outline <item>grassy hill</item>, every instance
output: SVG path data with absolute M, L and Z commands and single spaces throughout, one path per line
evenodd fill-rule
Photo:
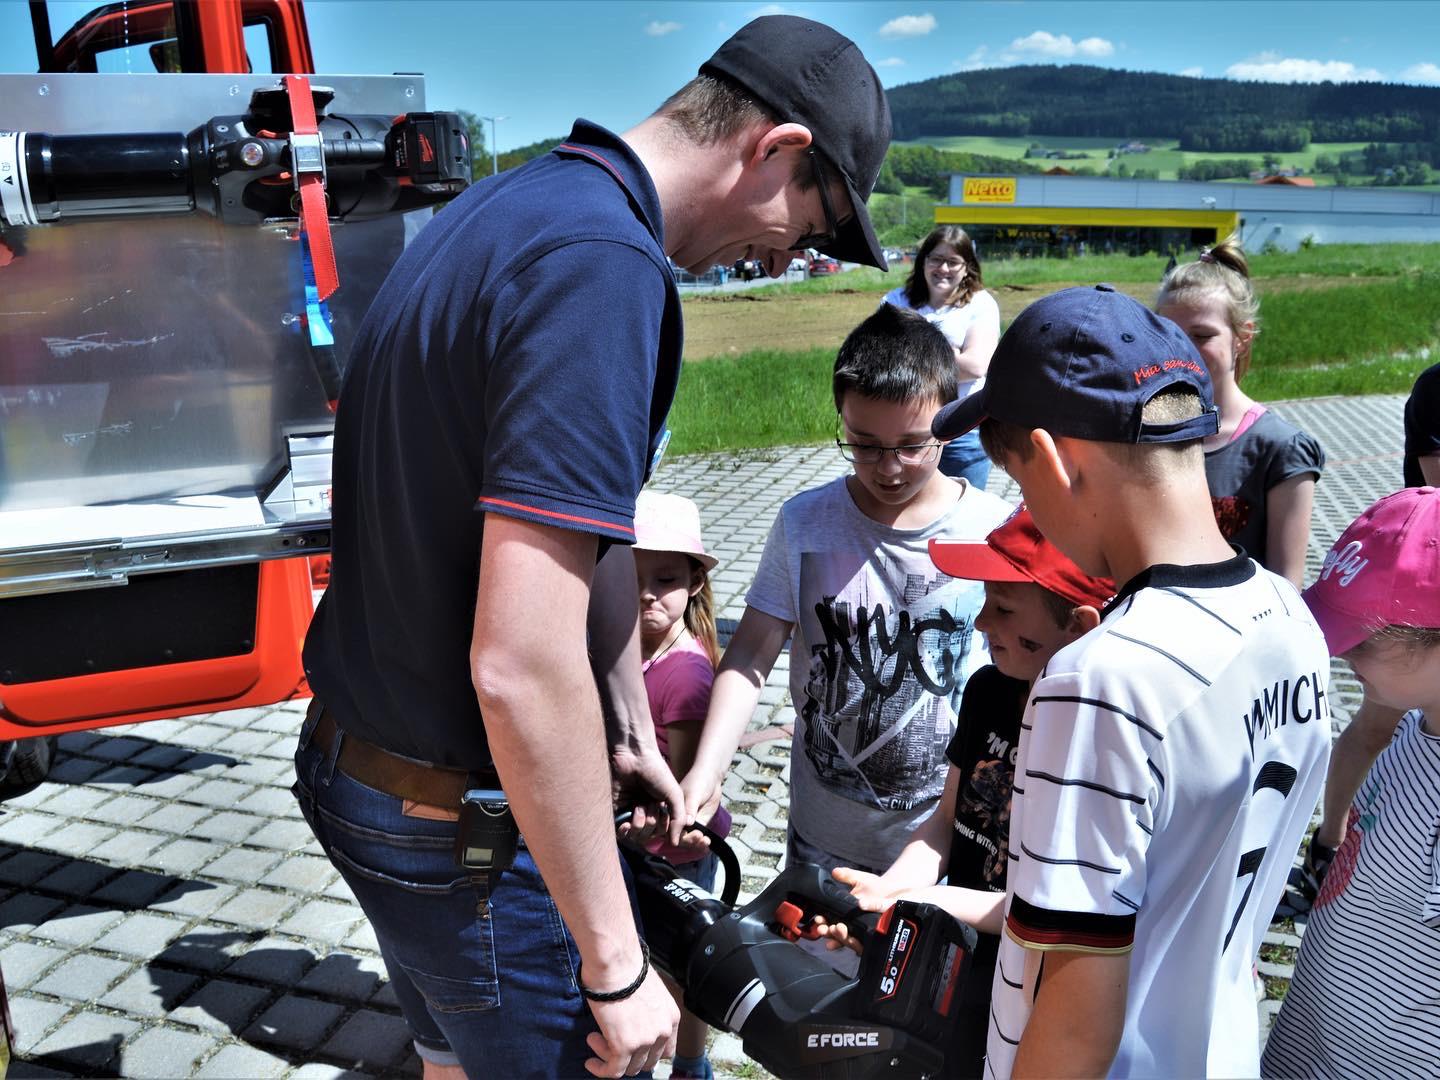
M 1181 151 L 1177 137 L 1139 136 L 1134 139 L 1152 148 L 1148 153 L 1126 155 L 1113 159 L 1108 156 L 1114 147 L 1131 140 L 1117 136 L 1004 136 L 956 135 L 929 137 L 895 145 L 930 145 L 939 149 L 1023 162 L 1028 166 L 1077 168 L 1087 166 L 1103 175 L 1123 161 L 1129 168 L 1158 169 L 1159 179 L 1176 180 L 1179 167 L 1202 160 L 1253 158 L 1258 167 L 1264 152 Z M 1324 154 L 1337 159 L 1343 154 L 1363 151 L 1367 144 L 1362 142 L 1312 143 L 1305 150 L 1273 153 L 1281 167 L 1301 167 L 1308 174 L 1313 173 L 1316 159 Z M 1084 154 L 1083 158 L 1052 160 L 1026 157 L 1027 151 L 1035 143 L 1045 149 Z M 1334 177 L 1327 173 L 1315 177 L 1317 185 L 1334 184 Z

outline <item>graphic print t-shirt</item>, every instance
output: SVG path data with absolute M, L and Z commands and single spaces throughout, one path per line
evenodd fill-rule
M 1294 586 L 1244 557 L 1202 566 L 1152 566 L 1121 589 L 1097 628 L 1056 654 L 1032 688 L 1022 725 L 1011 812 L 1005 924 L 993 987 L 986 1075 L 1008 1077 L 1028 1022 L 1047 949 L 1129 954 L 1128 990 L 1121 1038 L 1109 1076 L 1255 1076 L 1258 1070 L 1258 1027 L 1251 964 L 1319 795 L 1329 751 L 1328 651 L 1318 628 Z
M 956 732 L 945 755 L 959 775 L 946 882 L 951 886 L 996 892 L 1005 891 L 1012 787 L 1021 723 L 1029 688 L 1027 682 L 1006 676 L 993 664 L 977 670 L 965 686 Z M 980 933 L 961 997 L 963 1004 L 983 1006 L 987 1017 L 999 938 L 994 934 Z M 984 1035 L 977 1035 L 976 1058 L 983 1055 Z
M 1326 459 L 1322 448 L 1314 438 L 1267 409 L 1238 438 L 1205 454 L 1205 468 L 1217 521 L 1223 535 L 1262 565 L 1267 565 L 1267 532 L 1266 497 L 1269 490 L 1292 477 L 1309 475 L 1319 480 Z
M 961 694 L 971 671 L 989 662 L 985 642 L 972 625 L 984 598 L 980 583 L 949 578 L 933 565 L 926 546 L 932 537 L 980 539 L 1009 516 L 1012 508 L 996 496 L 969 486 L 956 504 L 928 527 L 913 530 L 893 529 L 863 515 L 842 478 L 787 500 L 771 530 L 746 604 L 795 625 L 790 651 L 790 689 L 797 716 L 792 751 L 791 824 L 803 839 L 849 864 L 884 870 L 898 854 L 917 825 L 933 811 L 947 776 L 945 753 L 953 732 Z

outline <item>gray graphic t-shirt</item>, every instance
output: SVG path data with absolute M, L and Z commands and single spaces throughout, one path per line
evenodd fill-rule
M 795 625 L 790 651 L 790 690 L 797 717 L 792 747 L 790 823 L 804 840 L 850 864 L 884 871 L 907 843 L 914 829 L 933 811 L 946 779 L 946 757 L 964 685 L 971 672 L 990 662 L 985 641 L 973 628 L 984 597 L 981 583 L 950 578 L 935 567 L 927 551 L 932 537 L 980 539 L 1009 516 L 1012 506 L 984 491 L 970 487 L 952 508 L 924 529 L 892 529 L 865 516 L 856 506 L 842 478 L 787 500 L 772 527 L 746 604 Z

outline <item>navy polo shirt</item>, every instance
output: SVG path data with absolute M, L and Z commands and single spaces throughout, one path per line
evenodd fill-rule
M 524 166 L 472 186 L 429 221 L 395 264 L 359 329 L 342 388 L 335 432 L 332 577 L 306 640 L 304 659 L 308 680 L 344 730 L 393 752 L 448 767 L 475 768 L 491 760 L 468 665 L 484 520 L 495 513 L 595 534 L 604 541 L 634 542 L 633 510 L 673 397 L 680 366 L 682 335 L 680 301 L 663 247 L 659 197 L 642 163 L 619 137 L 582 119 L 561 146 Z M 535 594 L 530 618 L 546 620 L 546 597 Z

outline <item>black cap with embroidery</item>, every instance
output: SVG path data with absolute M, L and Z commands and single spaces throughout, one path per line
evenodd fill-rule
M 754 19 L 726 41 L 700 69 L 700 73 L 730 80 L 771 109 L 782 122 L 802 124 L 811 130 L 814 146 L 845 184 L 855 215 L 823 251 L 836 258 L 889 269 L 864 205 L 873 190 L 889 146 L 891 130 L 889 105 L 878 77 L 855 43 L 824 24 L 796 16 L 774 15 Z

